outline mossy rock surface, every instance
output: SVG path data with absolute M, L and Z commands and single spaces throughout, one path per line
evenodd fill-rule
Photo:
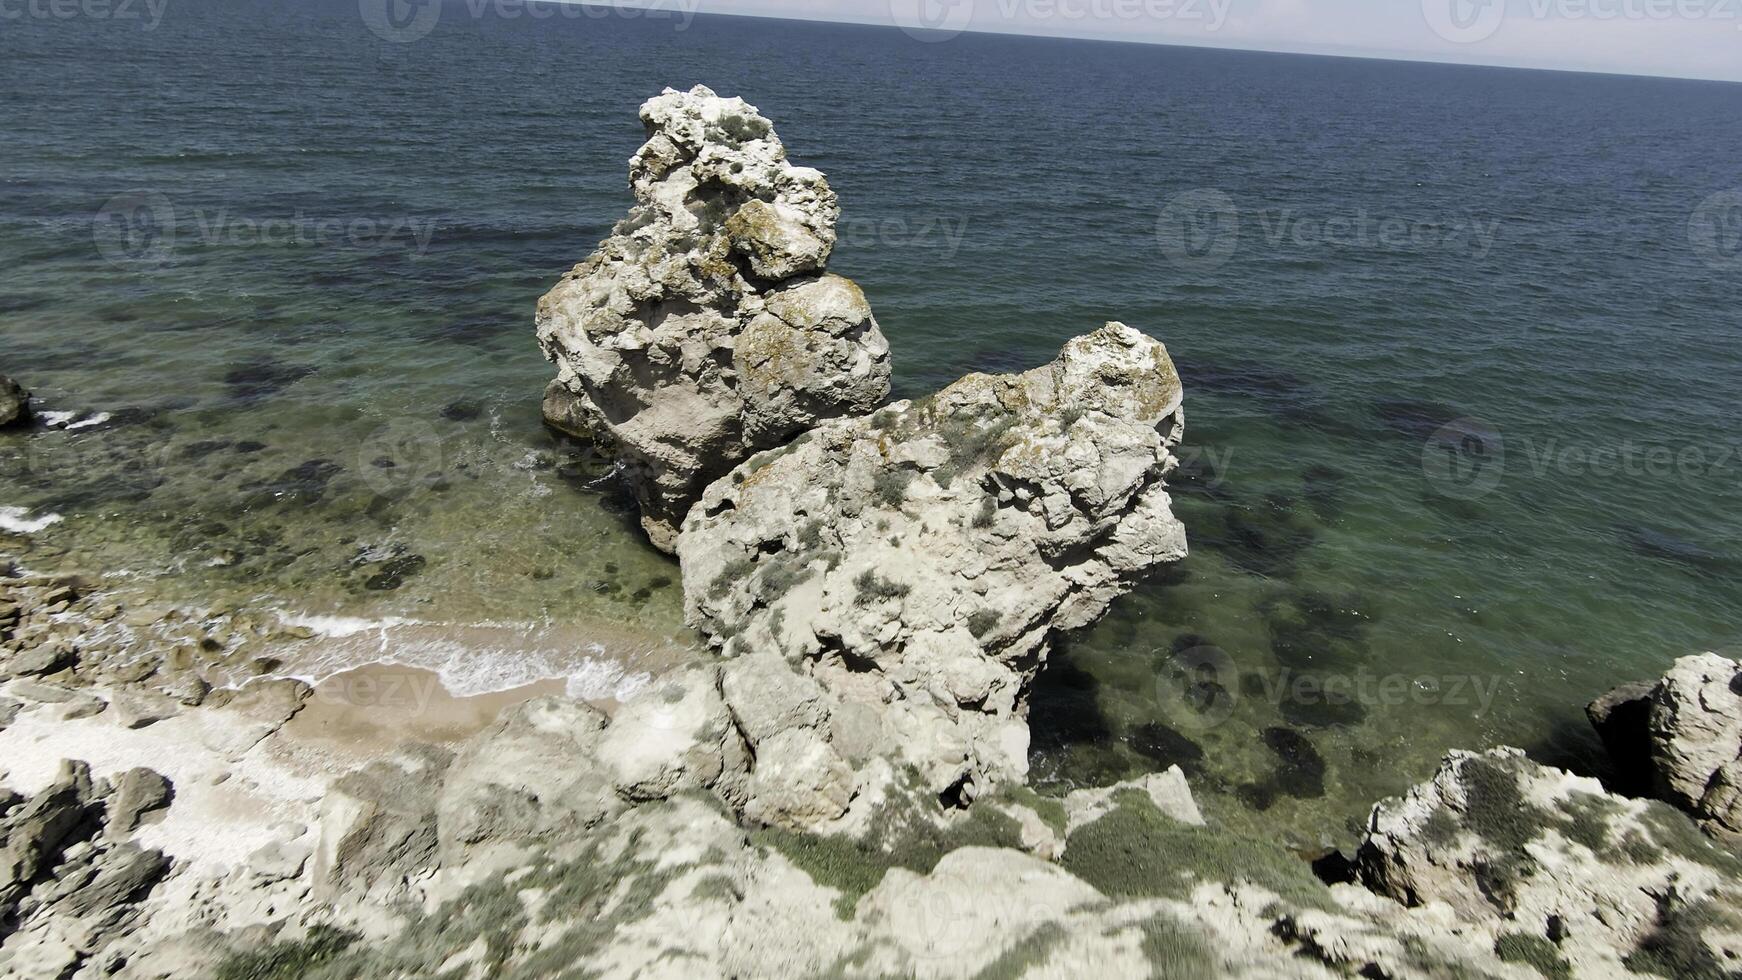
M 1525 964 L 1550 980 L 1569 980 L 1573 976 L 1571 966 L 1553 943 L 1544 938 L 1524 933 L 1506 933 L 1497 939 L 1494 947 L 1496 955 L 1504 962 Z
M 1246 838 L 1224 830 L 1182 824 L 1160 812 L 1142 793 L 1120 793 L 1115 809 L 1072 834 L 1060 865 L 1112 898 L 1161 897 L 1183 899 L 1198 885 L 1207 882 L 1248 883 L 1276 893 L 1281 899 L 1298 907 L 1328 910 L 1337 909 L 1326 886 L 1315 877 L 1309 864 L 1277 842 Z
M 752 842 L 783 854 L 819 884 L 841 892 L 835 911 L 843 920 L 851 917 L 859 899 L 879 884 L 890 869 L 900 867 L 918 874 L 929 874 L 947 853 L 966 847 L 1021 848 L 1021 829 L 1015 820 L 991 806 L 981 805 L 941 827 L 915 813 L 923 803 L 909 799 L 905 805 L 891 805 L 881 811 L 864 838 L 811 834 L 770 827 L 752 832 Z
M 326 926 L 315 926 L 303 940 L 278 942 L 257 950 L 234 954 L 221 962 L 213 974 L 214 980 L 298 980 L 310 976 L 345 953 L 358 939 L 358 935 Z

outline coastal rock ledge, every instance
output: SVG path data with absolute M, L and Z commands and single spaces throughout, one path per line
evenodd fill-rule
M 1622 783 L 1676 806 L 1695 818 L 1709 834 L 1734 846 L 1742 844 L 1742 663 L 1712 653 L 1681 658 L 1656 682 L 1626 685 L 1594 701 L 1586 711 L 1610 753 Z
M 544 397 L 544 416 L 555 428 L 589 439 L 615 455 L 640 504 L 643 525 L 655 545 L 671 552 L 681 521 L 704 487 L 758 450 L 771 448 L 825 419 L 869 412 L 889 394 L 889 348 L 858 285 L 824 270 L 836 238 L 839 201 L 820 171 L 792 165 L 770 121 L 741 99 L 726 99 L 700 85 L 688 92 L 669 90 L 641 106 L 649 138 L 630 162 L 631 186 L 637 203 L 594 253 L 568 273 L 537 305 L 537 338 L 559 373 Z
M 1027 771 L 1026 693 L 1058 633 L 1091 624 L 1146 571 L 1186 556 L 1186 531 L 1173 514 L 1165 483 L 1184 427 L 1181 383 L 1163 344 L 1121 323 L 1069 341 L 1055 362 L 1015 376 L 969 375 L 933 396 L 893 405 L 871 416 L 826 422 L 783 448 L 758 454 L 706 490 L 677 542 L 688 616 L 716 645 L 733 655 L 775 656 L 821 685 L 824 723 L 781 727 L 777 739 L 805 739 L 806 771 L 838 772 L 892 749 L 949 803 L 963 806 L 992 785 L 1023 781 Z

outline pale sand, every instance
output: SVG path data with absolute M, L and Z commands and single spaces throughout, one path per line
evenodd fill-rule
M 453 746 L 488 727 L 504 710 L 536 697 L 565 694 L 564 679 L 542 680 L 508 690 L 467 697 L 451 694 L 434 671 L 391 664 L 372 664 L 332 676 L 321 682 L 301 712 L 261 748 L 290 765 L 318 766 L 336 776 L 388 754 L 401 745 L 414 742 Z M 608 711 L 614 702 L 594 701 Z
M 278 731 L 236 756 L 240 720 L 223 708 L 200 707 L 138 730 L 122 729 L 111 710 L 91 718 L 65 721 L 56 705 L 29 706 L 0 736 L 0 767 L 5 783 L 18 792 L 34 792 L 51 783 L 64 758 L 89 762 L 94 777 L 113 776 L 133 767 L 146 767 L 164 774 L 174 786 L 175 802 L 161 820 L 139 831 L 141 845 L 158 848 L 202 875 L 222 875 L 260 847 L 284 837 L 282 824 L 312 825 L 329 782 L 413 741 L 452 747 L 487 727 L 506 709 L 536 696 L 563 695 L 570 681 L 560 676 L 468 698 L 450 693 L 433 670 L 390 664 L 371 664 L 326 677 L 301 711 Z M 616 707 L 611 698 L 588 699 L 607 713 Z
M 219 873 L 274 839 L 273 826 L 283 822 L 309 824 L 330 777 L 323 773 L 289 766 L 262 752 L 265 742 L 234 761 L 221 749 L 236 720 L 221 711 L 196 709 L 142 729 L 127 730 L 115 723 L 112 710 L 91 718 L 64 722 L 52 705 L 24 712 L 0 737 L 0 767 L 6 770 L 5 783 L 18 792 L 36 792 L 51 782 L 64 758 L 89 762 L 94 777 L 113 776 L 136 766 L 154 769 L 172 781 L 175 802 L 159 822 L 143 828 L 136 837 L 142 845 L 156 848 L 205 872 Z

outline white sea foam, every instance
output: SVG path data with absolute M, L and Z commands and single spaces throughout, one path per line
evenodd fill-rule
M 18 534 L 35 534 L 62 520 L 61 514 L 49 513 L 30 519 L 28 509 L 14 506 L 0 506 L 0 530 Z
M 325 615 L 281 614 L 279 618 L 287 625 L 306 628 L 321 636 L 337 638 L 345 638 L 368 632 L 383 632 L 396 626 L 417 625 L 417 621 L 395 617 L 380 619 Z
M 64 427 L 68 431 L 72 431 L 103 424 L 113 418 L 110 413 L 104 412 L 84 418 L 78 421 L 69 423 Z
M 570 696 L 588 699 L 625 698 L 652 682 L 652 674 L 633 670 L 611 658 L 602 644 L 592 643 L 579 651 L 549 635 L 547 623 L 488 623 L 460 624 L 419 621 L 394 617 L 375 619 L 329 615 L 281 613 L 279 618 L 288 625 L 304 627 L 333 642 L 287 665 L 287 674 L 312 685 L 342 673 L 369 665 L 401 666 L 431 671 L 438 676 L 445 690 L 457 697 L 472 697 L 520 688 L 543 681 L 564 680 Z M 505 644 L 502 632 L 515 634 Z
M 621 664 L 590 659 L 583 662 L 580 670 L 570 674 L 565 684 L 565 695 L 571 698 L 585 700 L 612 699 L 623 702 L 649 685 L 653 676 L 645 672 L 626 671 Z
M 109 421 L 113 418 L 112 414 L 107 412 L 86 415 L 77 411 L 39 411 L 36 417 L 47 427 L 73 431 L 100 425 Z

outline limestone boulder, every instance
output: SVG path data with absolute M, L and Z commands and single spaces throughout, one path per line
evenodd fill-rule
M 1088 625 L 1148 571 L 1186 556 L 1185 530 L 1172 511 L 1166 481 L 1183 428 L 1182 386 L 1162 343 L 1114 322 L 1068 343 L 1054 362 L 1015 376 L 970 375 L 933 396 L 860 417 L 825 422 L 787 446 L 757 455 L 709 487 L 688 518 L 678 545 L 689 619 L 729 656 L 776 655 L 827 692 L 830 736 L 845 759 L 881 756 L 919 768 L 936 794 L 964 803 L 995 782 L 1021 782 L 1027 768 L 1026 690 L 1060 632 Z
M 697 667 L 671 673 L 621 706 L 598 743 L 597 755 L 600 766 L 619 794 L 631 801 L 661 800 L 689 790 L 715 790 L 726 799 L 742 802 L 742 784 L 749 762 L 746 748 L 721 695 L 717 668 Z
M 629 164 L 635 205 L 593 255 L 570 271 L 538 304 L 536 335 L 559 371 L 542 404 L 547 422 L 561 431 L 592 439 L 617 458 L 639 501 L 643 525 L 655 545 L 670 552 L 686 512 L 708 484 L 757 451 L 774 447 L 821 420 L 871 411 L 889 392 L 888 346 L 859 287 L 826 271 L 840 204 L 821 172 L 792 164 L 771 122 L 752 105 L 699 86 L 687 92 L 669 90 L 641 106 L 648 139 Z
M 559 698 L 540 698 L 514 708 L 460 750 L 444 778 L 437 807 L 443 853 L 457 857 L 467 847 L 484 842 L 532 841 L 573 834 L 625 808 L 596 754 L 608 721 L 603 713 L 583 703 Z
M 1691 815 L 1707 832 L 1733 845 L 1742 844 L 1742 663 L 1712 653 L 1682 658 L 1658 681 L 1625 685 L 1595 700 L 1586 711 L 1609 753 L 1622 788 L 1667 801 Z

